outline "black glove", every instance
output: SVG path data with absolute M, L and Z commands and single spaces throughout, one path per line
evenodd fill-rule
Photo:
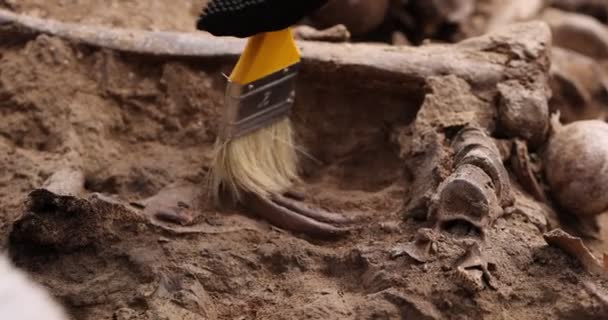
M 232 36 L 242 38 L 248 37 L 259 33 L 282 30 L 295 24 L 301 19 L 317 10 L 329 0 L 210 0 L 199 19 L 197 23 L 197 29 L 206 31 L 216 36 Z

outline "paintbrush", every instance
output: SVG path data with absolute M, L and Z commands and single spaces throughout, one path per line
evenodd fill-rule
M 244 192 L 265 198 L 286 192 L 294 182 L 298 181 L 298 160 L 289 113 L 294 102 L 295 81 L 300 61 L 300 54 L 293 38 L 290 27 L 302 18 L 325 4 L 326 0 L 304 0 L 296 1 L 274 0 L 214 0 L 207 3 L 196 27 L 217 36 L 249 37 L 245 48 L 229 78 L 226 93 L 222 127 L 216 144 L 211 171 L 211 191 L 214 199 L 219 202 L 222 195 L 229 195 L 233 200 L 240 201 Z

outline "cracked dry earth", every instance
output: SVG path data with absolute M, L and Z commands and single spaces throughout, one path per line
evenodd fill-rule
M 523 189 L 509 169 L 511 134 L 499 123 L 498 101 L 520 101 L 505 89 L 525 85 L 523 97 L 545 98 L 548 32 L 534 23 L 540 37 L 523 49 L 507 38 L 477 39 L 466 44 L 468 56 L 491 60 L 501 71 L 500 83 L 475 83 L 461 76 L 440 74 L 415 78 L 401 90 L 353 87 L 353 82 L 328 80 L 320 69 L 305 68 L 299 81 L 294 121 L 301 142 L 317 161 L 304 161 L 305 185 L 299 186 L 309 201 L 332 211 L 360 213 L 366 221 L 346 237 L 333 240 L 310 239 L 274 228 L 239 208 L 218 211 L 203 201 L 191 204 L 193 221 L 185 226 L 148 218 L 137 203 L 160 193 L 180 192 L 183 186 L 196 185 L 203 189 L 211 148 L 217 132 L 223 97 L 223 73 L 229 70 L 230 62 L 145 56 L 86 46 L 44 35 L 0 45 L 0 237 L 16 263 L 49 289 L 67 308 L 73 319 L 271 319 L 602 319 L 606 308 L 583 288 L 588 279 L 605 289 L 605 281 L 587 274 L 576 260 L 544 242 L 543 233 L 551 227 L 550 212 Z M 118 12 L 110 18 L 135 24 L 151 18 L 141 11 L 133 21 Z M 12 9 L 52 6 L 26 0 Z M 538 134 L 533 132 L 522 138 L 537 144 Z M 459 198 L 450 193 L 453 188 L 467 191 Z

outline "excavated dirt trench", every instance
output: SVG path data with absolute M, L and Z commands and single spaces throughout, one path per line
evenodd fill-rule
M 308 201 L 334 211 L 355 213 L 364 217 L 363 225 L 344 238 L 328 241 L 310 239 L 274 228 L 241 208 L 217 211 L 203 202 L 198 204 L 194 225 L 151 224 L 133 203 L 176 185 L 193 184 L 203 189 L 211 148 L 217 132 L 223 97 L 223 73 L 228 73 L 232 60 L 184 59 L 139 55 L 86 46 L 44 35 L 0 45 L 0 234 L 14 261 L 50 289 L 76 319 L 536 319 L 540 318 L 601 319 L 606 308 L 584 289 L 584 281 L 604 282 L 587 274 L 577 261 L 546 243 L 541 234 L 547 226 L 542 208 L 512 180 L 516 203 L 527 209 L 506 213 L 485 230 L 485 242 L 475 234 L 463 237 L 457 225 L 450 232 L 428 229 L 434 225 L 411 213 L 426 206 L 421 196 L 426 172 L 445 178 L 451 166 L 449 144 L 456 131 L 472 119 L 494 131 L 496 86 L 468 84 L 463 78 L 446 73 L 389 87 L 364 78 L 346 80 L 314 66 L 305 67 L 298 82 L 298 100 L 293 117 L 299 140 L 310 157 L 304 157 L 304 190 Z M 29 194 L 58 172 L 81 172 L 84 178 L 63 176 L 69 187 L 80 191 L 79 197 L 61 197 L 42 190 Z M 54 16 L 78 21 L 82 6 L 59 11 L 53 1 L 8 3 L 14 10 L 41 10 Z M 125 11 L 118 10 L 102 23 L 141 28 L 156 15 L 139 10 L 135 20 Z M 482 46 L 481 42 L 469 46 L 480 51 L 468 55 L 505 64 L 499 54 L 504 46 Z M 412 255 L 411 244 L 419 240 L 431 243 L 428 252 Z M 187 30 L 183 17 L 178 24 L 159 22 L 159 28 Z M 475 243 L 481 243 L 482 258 L 474 255 Z M 470 253 L 475 261 L 460 269 Z M 526 77 L 505 71 L 505 78 Z
M 168 61 L 83 47 L 42 35 L 35 40 L 4 49 L 1 62 L 3 178 L 2 189 L 3 215 L 3 236 L 7 235 L 11 221 L 20 213 L 26 194 L 60 169 L 71 168 L 84 171 L 86 191 L 112 195 L 126 201 L 150 197 L 172 183 L 185 181 L 203 186 L 209 153 L 215 137 L 223 95 L 223 80 L 219 69 L 190 61 Z M 205 289 L 218 298 L 217 312 L 227 318 L 256 314 L 276 303 L 279 310 L 283 296 L 294 306 L 311 299 L 310 295 L 336 294 L 344 284 L 357 287 L 359 267 L 343 261 L 352 255 L 350 241 L 314 245 L 236 213 L 204 211 L 197 221 L 215 231 L 189 236 L 165 238 L 162 233 L 146 231 L 132 239 L 125 238 L 107 248 L 61 248 L 30 251 L 15 239 L 13 253 L 17 261 L 36 273 L 64 299 L 74 306 L 75 316 L 93 319 L 110 318 L 121 303 L 137 311 L 148 309 L 137 305 L 137 297 L 156 276 L 173 278 L 194 277 L 205 284 Z M 361 232 L 373 234 L 381 231 L 380 222 L 398 225 L 397 209 L 406 200 L 404 166 L 398 155 L 399 147 L 389 142 L 392 127 L 412 122 L 422 97 L 388 92 L 380 97 L 348 88 L 317 75 L 304 73 L 298 86 L 299 100 L 294 119 L 300 140 L 313 160 L 305 161 L 306 192 L 320 205 L 337 211 L 354 210 L 367 215 L 376 227 Z M 98 226 L 88 226 L 70 223 L 69 238 L 85 236 Z M 338 276 L 323 277 L 326 268 L 357 272 L 343 280 Z M 172 268 L 146 275 L 140 268 L 164 269 Z M 141 223 L 134 218 L 121 221 L 127 225 Z M 35 226 L 24 232 L 42 232 Z M 297 294 L 303 284 L 309 288 Z

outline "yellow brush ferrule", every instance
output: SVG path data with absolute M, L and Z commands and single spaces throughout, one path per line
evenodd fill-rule
M 258 34 L 249 38 L 246 46 L 235 67 L 230 76 L 230 81 L 240 84 L 247 84 L 262 78 L 300 61 L 300 54 L 295 42 L 290 28 L 283 30 Z

